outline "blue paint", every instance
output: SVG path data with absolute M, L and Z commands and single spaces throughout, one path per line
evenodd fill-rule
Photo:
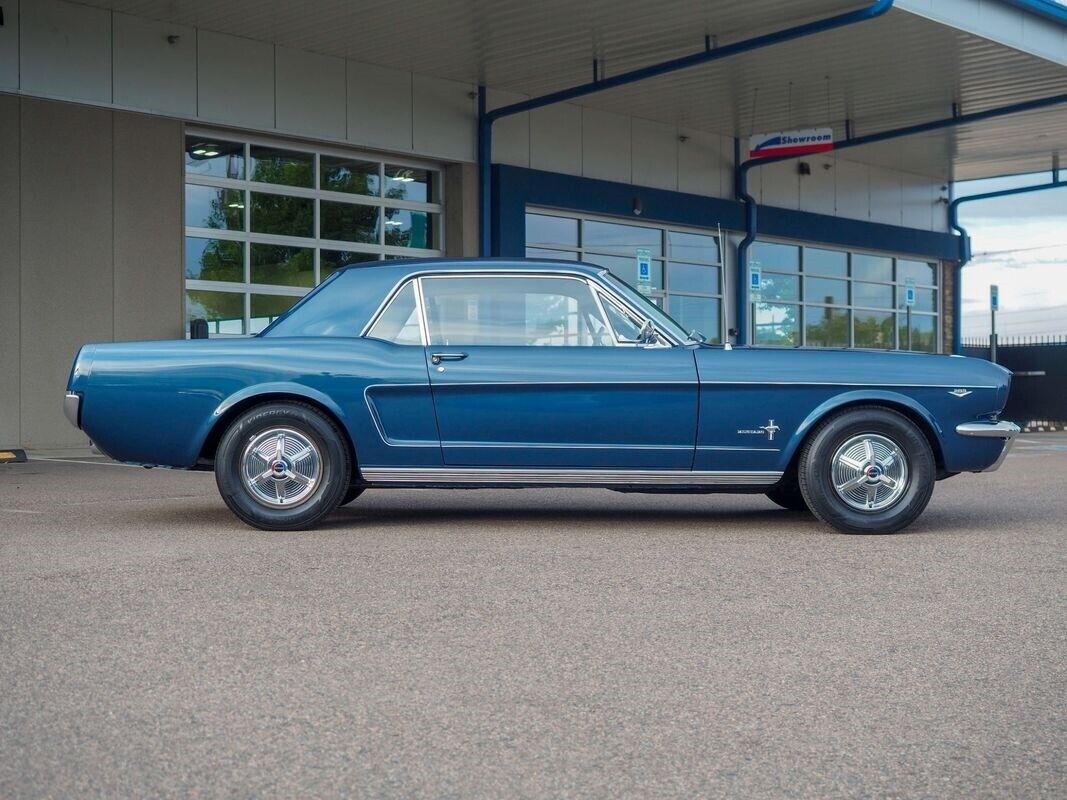
M 195 465 L 209 436 L 218 436 L 231 410 L 286 397 L 316 404 L 334 416 L 352 446 L 361 467 L 544 467 L 785 471 L 807 432 L 831 411 L 853 404 L 878 403 L 903 410 L 924 426 L 947 472 L 981 470 L 997 459 L 1000 441 L 957 436 L 954 426 L 998 412 L 1006 400 L 1010 372 L 983 360 L 919 354 L 807 349 L 724 348 L 691 344 L 660 348 L 618 347 L 494 347 L 449 343 L 467 355 L 440 370 L 430 362 L 433 349 L 362 338 L 358 335 L 397 282 L 414 274 L 529 269 L 583 275 L 613 293 L 598 267 L 565 262 L 506 260 L 422 260 L 346 269 L 267 333 L 247 338 L 86 345 L 78 354 L 67 389 L 82 396 L 81 427 L 105 452 L 122 461 L 187 468 Z M 333 309 L 350 307 L 352 321 L 338 330 Z M 949 393 L 957 386 L 972 390 L 962 398 Z
M 1067 187 L 1067 182 L 1060 179 L 1058 170 L 1054 170 L 1052 181 L 1047 183 L 993 191 L 956 198 L 949 204 L 948 217 L 950 227 L 958 233 L 957 270 L 953 294 L 955 314 L 953 319 L 954 337 L 953 352 L 958 355 L 962 353 L 962 315 L 959 311 L 962 307 L 962 271 L 971 258 L 971 238 L 959 220 L 959 206 L 964 203 L 1049 190 Z
M 593 81 L 563 90 L 487 111 L 484 100 L 484 86 L 479 89 L 478 146 L 480 199 L 487 206 L 492 206 L 493 189 L 490 171 L 492 144 L 492 125 L 500 118 L 575 99 L 591 94 L 697 66 L 728 57 L 876 18 L 886 13 L 892 8 L 894 0 L 875 0 L 871 5 L 827 18 L 715 48 L 710 47 L 710 37 L 705 36 L 705 48 L 697 53 L 648 66 L 607 78 L 599 78 L 595 71 Z M 484 257 L 494 251 L 492 234 L 483 227 L 480 233 L 480 254 Z

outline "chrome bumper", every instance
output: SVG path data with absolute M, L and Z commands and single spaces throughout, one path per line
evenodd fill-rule
M 974 422 L 962 423 L 956 427 L 956 432 L 963 436 L 1001 439 L 1003 443 L 1002 450 L 995 462 L 989 467 L 981 471 L 990 472 L 999 468 L 1010 451 L 1016 437 L 1021 431 L 1020 427 L 1014 423 L 1006 421 L 999 422 Z
M 67 392 L 63 402 L 63 410 L 66 417 L 75 427 L 80 428 L 80 412 L 81 396 L 75 393 Z

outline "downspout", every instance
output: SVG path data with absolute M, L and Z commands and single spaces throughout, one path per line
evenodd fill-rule
M 848 138 L 834 143 L 834 151 L 846 149 L 986 120 L 1045 108 L 1067 102 L 1067 93 L 967 114 L 954 114 L 950 117 L 862 136 Z M 736 167 L 735 180 L 737 198 L 745 204 L 746 216 L 745 236 L 738 248 L 737 269 L 736 279 L 739 286 L 744 286 L 744 296 L 738 298 L 743 301 L 737 310 L 738 329 L 737 344 L 747 343 L 748 323 L 747 293 L 748 271 L 747 253 L 749 247 L 756 237 L 758 224 L 757 204 L 747 191 L 747 172 L 756 167 L 796 159 L 804 156 L 788 155 L 747 160 Z M 1014 193 L 1018 190 L 1004 190 Z
M 959 221 L 959 207 L 962 203 L 1030 193 L 1067 187 L 1067 181 L 1060 179 L 1058 167 L 1053 170 L 1052 181 L 1048 183 L 1000 190 L 966 196 L 952 200 L 948 209 L 948 219 L 950 227 L 959 234 L 958 247 L 958 261 L 956 277 L 953 293 L 953 336 L 954 340 L 953 353 L 957 355 L 962 353 L 961 335 L 962 331 L 962 271 L 972 257 L 970 237 Z
M 892 8 L 894 0 L 877 0 L 868 6 L 831 17 L 719 47 L 712 47 L 710 37 L 705 37 L 705 49 L 690 55 L 648 66 L 607 78 L 600 78 L 584 84 L 488 111 L 485 106 L 485 87 L 480 85 L 478 95 L 478 165 L 480 221 L 481 226 L 479 246 L 480 256 L 491 255 L 493 242 L 490 228 L 492 207 L 491 177 L 492 126 L 498 119 L 685 69 L 743 53 L 876 18 L 886 13 Z

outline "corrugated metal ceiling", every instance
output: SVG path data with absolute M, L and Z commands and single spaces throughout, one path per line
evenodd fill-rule
M 590 80 L 594 55 L 600 59 L 602 74 L 613 74 L 700 50 L 707 33 L 721 44 L 859 7 L 864 3 L 816 0 L 783 4 L 778 0 L 678 0 L 666 4 L 637 0 L 543 0 L 537 3 L 508 0 L 408 0 L 404 2 L 335 0 L 181 0 L 89 0 L 94 6 L 294 47 L 535 96 Z M 583 98 L 583 105 L 743 138 L 753 132 L 832 124 L 840 137 L 848 118 L 860 134 L 948 116 L 955 101 L 965 113 L 1067 91 L 1067 71 L 1062 66 L 897 9 L 882 18 Z M 857 149 L 848 157 L 949 180 L 1049 168 L 1053 154 L 1067 150 L 1067 108 L 1063 108 Z

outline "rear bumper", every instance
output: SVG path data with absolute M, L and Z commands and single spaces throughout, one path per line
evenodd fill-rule
M 974 422 L 962 423 L 956 427 L 956 432 L 962 436 L 1000 439 L 1003 443 L 1001 451 L 996 460 L 989 467 L 980 471 L 991 472 L 999 468 L 1010 451 L 1016 437 L 1022 431 L 1017 424 L 1006 421 L 998 422 Z
M 63 402 L 63 410 L 66 417 L 75 427 L 80 428 L 80 412 L 81 396 L 72 392 L 67 392 Z

